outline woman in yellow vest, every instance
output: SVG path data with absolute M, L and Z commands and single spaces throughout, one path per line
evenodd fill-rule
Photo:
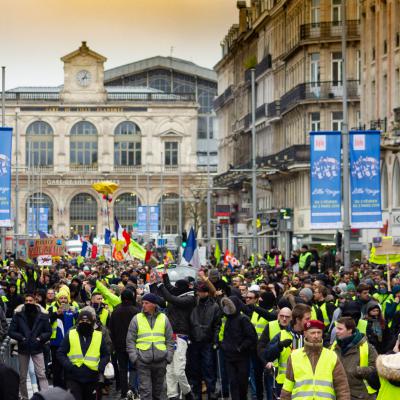
M 377 400 L 389 400 L 400 399 L 400 352 L 395 354 L 383 355 L 378 356 L 376 364 L 379 377 L 380 384 L 380 388 L 378 393 Z M 397 346 L 399 343 L 397 341 Z
M 375 399 L 376 391 L 370 385 L 367 379 L 375 372 L 375 365 L 377 353 L 374 347 L 368 343 L 367 338 L 356 329 L 355 321 L 350 317 L 343 317 L 338 319 L 336 326 L 336 335 L 337 339 L 332 348 L 340 359 L 346 372 L 350 388 L 352 398 Z
M 96 390 L 99 378 L 99 372 L 103 373 L 106 366 L 109 360 L 109 353 L 101 332 L 94 330 L 94 316 L 90 311 L 84 310 L 79 315 L 76 328 L 70 330 L 63 340 L 57 352 L 57 358 L 64 368 L 66 377 L 66 385 L 76 400 L 94 400 L 96 397 Z
M 328 399 L 347 400 L 351 399 L 349 386 L 343 366 L 336 354 L 332 351 L 323 347 L 323 336 L 324 324 L 317 320 L 310 320 L 304 324 L 304 334 L 305 342 L 304 347 L 293 351 L 288 360 L 285 380 L 281 393 L 281 400 L 299 399 L 306 400 L 324 400 Z

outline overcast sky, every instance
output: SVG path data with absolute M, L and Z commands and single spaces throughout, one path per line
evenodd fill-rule
M 220 43 L 231 25 L 237 22 L 236 0 L 0 0 L 0 65 L 6 65 L 6 89 L 18 86 L 55 86 L 63 83 L 63 69 L 60 57 L 77 49 L 82 41 L 86 40 L 89 47 L 107 58 L 106 69 L 157 55 L 170 56 L 172 47 L 172 56 L 189 60 L 206 67 L 212 68 L 221 56 Z

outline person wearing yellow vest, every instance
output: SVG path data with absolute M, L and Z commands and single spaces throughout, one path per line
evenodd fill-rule
M 172 327 L 166 315 L 160 312 L 157 306 L 161 299 L 153 293 L 146 293 L 142 299 L 142 311 L 133 317 L 128 329 L 126 342 L 128 355 L 131 363 L 136 366 L 139 377 L 139 390 L 141 400 L 160 400 L 165 397 L 164 383 L 166 376 L 166 368 L 167 364 L 172 362 L 174 350 L 174 344 Z
M 380 385 L 378 395 L 376 400 L 392 400 L 400 398 L 400 372 L 399 368 L 400 362 L 399 342 L 396 343 L 397 353 L 393 354 L 383 355 L 378 356 L 376 364 Z
M 282 373 L 285 366 L 286 361 L 283 356 L 284 351 L 281 352 L 279 359 L 272 362 L 266 360 L 265 353 L 266 348 L 271 341 L 272 340 L 283 331 L 289 330 L 290 324 L 292 317 L 292 313 L 291 309 L 287 307 L 284 307 L 279 310 L 277 320 L 269 322 L 269 323 L 265 328 L 258 342 L 257 349 L 258 356 L 266 370 L 264 377 L 264 381 L 266 396 L 267 400 L 273 398 L 274 377 L 272 368 L 273 366 L 278 369 L 281 367 Z M 285 333 L 281 336 L 285 337 Z M 279 365 L 281 361 L 281 366 Z
M 294 350 L 288 358 L 286 374 L 281 393 L 281 400 L 299 399 L 306 400 L 324 400 L 328 399 L 347 400 L 351 400 L 350 390 L 345 371 L 341 362 L 334 351 L 327 349 L 323 347 L 323 335 L 324 325 L 321 321 L 315 320 L 310 320 L 304 324 L 304 334 L 305 342 L 303 348 Z
M 303 245 L 300 250 L 299 259 L 299 266 L 300 270 L 309 270 L 311 262 L 313 261 L 313 257 L 311 252 L 308 250 L 308 246 L 307 245 Z
M 103 373 L 110 358 L 105 341 L 101 332 L 94 330 L 94 324 L 95 322 L 93 313 L 87 310 L 82 310 L 78 317 L 76 328 L 71 329 L 65 336 L 57 352 L 57 357 L 65 371 L 66 381 L 66 385 L 76 400 L 94 400 L 96 397 L 96 390 L 99 379 L 99 373 Z
M 314 302 L 312 306 L 312 310 L 311 319 L 317 319 L 324 323 L 325 329 L 330 325 L 332 318 L 334 312 L 336 307 L 333 303 L 326 302 L 326 297 L 328 294 L 328 289 L 324 286 L 317 286 L 314 290 L 313 296 Z
M 91 307 L 93 307 L 96 312 L 96 317 L 100 322 L 103 327 L 108 327 L 109 324 L 110 314 L 109 310 L 106 308 L 104 303 L 103 302 L 103 297 L 101 293 L 97 292 L 92 294 L 90 303 Z
M 355 321 L 350 317 L 343 317 L 338 319 L 336 326 L 336 340 L 331 349 L 334 350 L 343 365 L 346 372 L 352 398 L 359 398 L 372 400 L 375 399 L 376 391 L 370 385 L 367 380 L 376 370 L 375 366 L 377 355 L 375 348 L 368 342 L 366 336 L 362 335 L 356 328 Z

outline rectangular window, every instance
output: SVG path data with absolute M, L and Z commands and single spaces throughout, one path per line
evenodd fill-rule
M 361 52 L 359 49 L 357 52 L 357 79 L 360 84 L 361 81 L 362 68 L 361 57 Z
M 331 112 L 332 116 L 332 130 L 335 131 L 341 131 L 342 129 L 343 115 L 342 111 Z
M 320 20 L 320 0 L 312 0 L 311 9 L 311 23 L 314 24 L 319 24 Z
M 178 142 L 165 142 L 165 165 L 168 166 L 177 166 L 178 164 Z
M 310 130 L 313 131 L 320 131 L 320 113 L 318 112 L 313 112 L 311 113 L 310 114 Z
M 320 78 L 320 54 L 318 53 L 311 53 L 310 56 L 310 80 L 312 84 L 312 86 L 319 86 Z
M 208 135 L 211 140 L 214 136 L 214 120 L 216 119 L 210 116 L 199 116 L 198 119 L 198 139 L 207 139 L 207 118 L 209 121 L 209 126 L 208 128 L 209 130 Z
M 341 5 L 341 0 L 332 0 L 332 17 L 333 25 L 337 25 L 341 22 L 342 18 Z
M 333 86 L 341 86 L 342 84 L 342 53 L 340 52 L 335 52 L 333 53 L 332 54 L 332 63 L 331 67 L 332 73 L 332 78 Z

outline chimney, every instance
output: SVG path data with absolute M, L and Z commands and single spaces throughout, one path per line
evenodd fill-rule
M 247 6 L 246 1 L 245 1 L 239 0 L 241 1 L 237 1 L 237 7 L 239 10 L 239 34 L 246 32 L 247 30 L 248 25 L 247 24 Z

